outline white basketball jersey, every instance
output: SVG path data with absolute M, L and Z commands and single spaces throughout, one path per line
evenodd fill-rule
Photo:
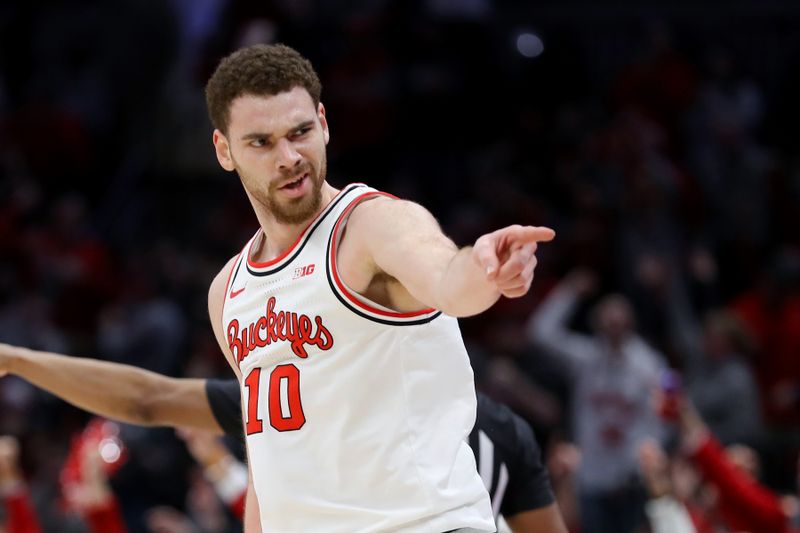
M 466 439 L 477 416 L 472 372 L 456 320 L 432 309 L 411 313 L 395 313 L 347 289 L 336 269 L 336 252 L 349 212 L 361 201 L 380 193 L 360 183 L 344 188 L 305 230 L 295 244 L 277 259 L 260 264 L 250 260 L 252 244 L 263 237 L 260 229 L 244 248 L 230 273 L 223 312 L 223 326 L 228 344 L 243 376 L 242 404 L 254 484 L 264 532 L 442 532 L 460 528 L 495 531 L 491 505 Z

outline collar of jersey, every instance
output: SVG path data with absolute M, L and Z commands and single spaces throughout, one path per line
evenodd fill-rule
M 356 189 L 367 187 L 364 183 L 356 183 L 348 185 L 339 191 L 335 197 L 328 204 L 306 227 L 294 243 L 278 257 L 266 262 L 256 262 L 251 259 L 251 248 L 263 230 L 259 228 L 246 248 L 246 266 L 249 273 L 258 276 L 270 275 L 279 271 L 292 262 L 301 252 L 310 237 L 316 229 L 343 199 L 347 194 Z

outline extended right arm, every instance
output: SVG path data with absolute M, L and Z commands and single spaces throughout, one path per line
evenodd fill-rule
M 0 377 L 6 373 L 12 373 L 82 409 L 109 418 L 140 425 L 182 426 L 208 430 L 219 434 L 223 432 L 212 411 L 205 389 L 206 380 L 168 377 L 132 366 L 91 359 L 75 357 L 0 344 Z M 224 298 L 225 279 L 215 281 L 216 299 L 219 315 L 217 322 L 221 322 L 221 305 Z M 212 320 L 215 334 L 225 354 L 229 353 L 222 340 L 221 325 Z M 233 258 L 222 271 L 227 272 L 233 264 Z
M 223 433 L 209 405 L 205 390 L 205 380 L 171 378 L 132 366 L 85 358 L 81 358 L 0 344 L 0 375 L 6 372 L 16 375 L 82 409 L 106 417 L 133 424 L 153 426 L 188 426 Z

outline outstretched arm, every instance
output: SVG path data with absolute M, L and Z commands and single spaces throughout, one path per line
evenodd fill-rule
M 172 378 L 131 366 L 92 359 L 75 357 L 0 344 L 0 375 L 7 373 L 14 374 L 80 408 L 98 415 L 138 425 L 187 426 L 223 433 L 212 412 L 205 393 L 205 380 L 195 379 Z
M 417 303 L 419 308 L 429 307 L 438 309 L 449 315 L 460 317 L 478 314 L 493 305 L 501 295 L 514 298 L 526 294 L 531 284 L 536 263 L 535 251 L 538 243 L 553 240 L 555 233 L 547 227 L 510 226 L 482 236 L 471 246 L 460 249 L 443 233 L 433 216 L 422 207 L 411 202 L 381 197 L 361 203 L 350 217 L 339 253 L 345 276 L 357 268 L 352 265 L 366 264 L 372 276 L 384 274 L 397 281 L 408 295 L 407 302 Z
M 684 448 L 705 480 L 716 488 L 719 494 L 719 505 L 721 509 L 733 510 L 739 522 L 738 529 L 766 531 L 784 531 L 788 522 L 777 495 L 733 464 L 726 454 L 718 440 L 711 434 L 701 417 L 688 399 L 683 399 L 680 403 L 680 415 L 679 420 Z
M 590 354 L 594 352 L 592 340 L 586 336 L 572 331 L 568 325 L 571 316 L 582 298 L 594 289 L 595 281 L 593 274 L 587 271 L 578 270 L 570 273 L 554 288 L 529 319 L 527 329 L 529 339 L 553 353 L 558 354 L 570 361 L 573 365 L 582 363 Z

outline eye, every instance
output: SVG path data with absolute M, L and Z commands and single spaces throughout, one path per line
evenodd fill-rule
M 263 147 L 268 146 L 268 142 L 267 139 L 263 138 L 255 138 L 248 144 L 253 147 Z
M 310 131 L 311 127 L 310 126 L 306 126 L 297 130 L 293 133 L 293 137 L 296 138 L 301 137 Z

